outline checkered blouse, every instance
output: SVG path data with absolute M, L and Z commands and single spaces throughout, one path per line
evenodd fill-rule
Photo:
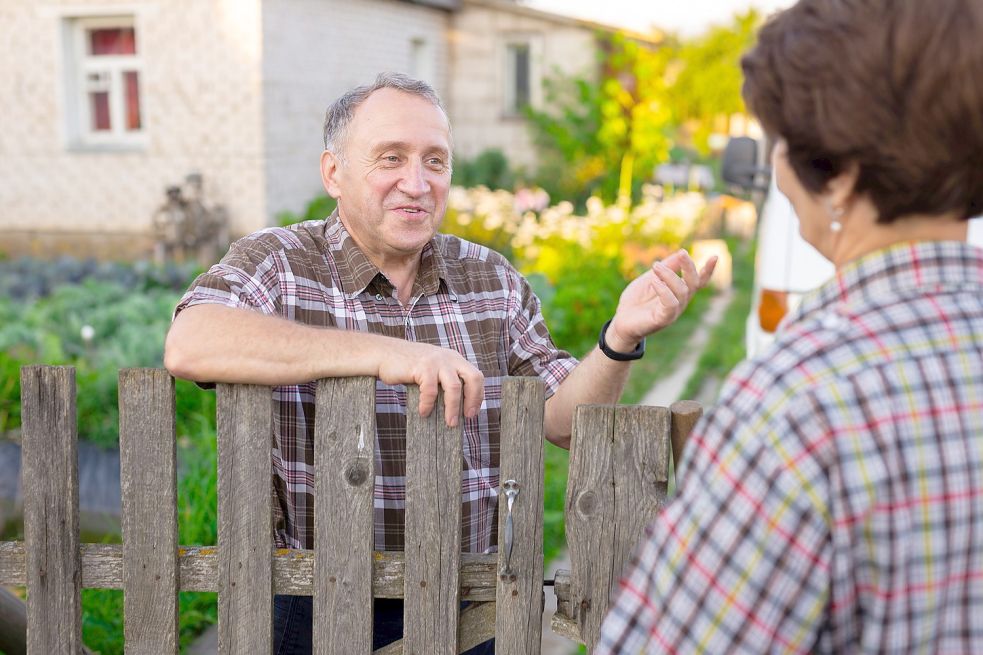
M 629 568 L 603 626 L 597 653 L 677 652 L 682 653 L 983 653 L 983 251 L 959 242 L 900 244 L 850 264 L 805 301 L 770 351 L 742 365 L 730 376 L 717 406 L 698 424 L 682 458 L 679 495 L 650 527 Z
M 537 375 L 545 381 L 548 398 L 578 362 L 554 346 L 541 315 L 539 302 L 524 278 L 503 257 L 486 248 L 451 236 L 438 235 L 423 249 L 421 265 L 408 307 L 399 304 L 393 284 L 365 257 L 335 214 L 324 221 L 311 221 L 285 228 L 268 228 L 236 242 L 221 262 L 195 280 L 177 307 L 175 315 L 188 306 L 209 303 L 254 310 L 316 327 L 336 327 L 428 343 L 457 351 L 485 375 L 485 398 L 477 418 L 464 420 L 462 492 L 462 549 L 467 552 L 486 552 L 495 544 L 497 495 L 499 480 L 499 433 L 502 377 Z M 280 547 L 313 548 L 313 444 L 315 382 L 305 384 L 274 387 L 274 473 L 276 541 Z M 376 383 L 377 433 L 375 495 L 375 549 L 403 550 L 404 536 L 406 394 L 404 386 Z

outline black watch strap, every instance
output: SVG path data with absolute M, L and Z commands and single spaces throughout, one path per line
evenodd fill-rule
M 641 359 L 645 352 L 645 339 L 642 339 L 630 353 L 624 353 L 612 350 L 606 343 L 605 338 L 606 332 L 612 320 L 608 320 L 603 326 L 600 332 L 598 343 L 599 349 L 609 358 L 616 361 L 631 361 Z

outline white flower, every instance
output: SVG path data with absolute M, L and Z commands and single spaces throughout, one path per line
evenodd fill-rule
M 95 334 L 94 328 L 90 325 L 85 324 L 81 327 L 80 331 L 80 335 L 84 342 L 90 342 L 94 338 Z

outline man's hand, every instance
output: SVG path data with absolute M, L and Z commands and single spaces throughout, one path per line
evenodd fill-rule
M 419 413 L 423 416 L 428 416 L 435 406 L 439 387 L 444 389 L 445 407 L 445 423 L 451 427 L 456 427 L 461 406 L 462 388 L 463 392 L 463 413 L 468 418 L 476 417 L 483 400 L 484 388 L 484 376 L 476 367 L 455 351 L 419 342 L 399 341 L 381 358 L 377 376 L 383 382 L 389 384 L 417 384 L 420 389 Z
M 605 341 L 610 348 L 618 352 L 631 352 L 643 338 L 673 323 L 684 310 L 695 293 L 707 284 L 718 260 L 713 256 L 698 273 L 696 265 L 685 250 L 679 250 L 660 261 L 656 261 L 648 271 L 631 282 L 621 294 L 617 310 L 605 336 Z

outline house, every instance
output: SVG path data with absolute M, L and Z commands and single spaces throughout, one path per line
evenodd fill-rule
M 538 10 L 507 0 L 1 0 L 0 40 L 6 47 L 0 62 L 0 92 L 4 129 L 0 131 L 0 252 L 10 255 L 90 254 L 101 257 L 137 257 L 151 252 L 154 217 L 165 202 L 165 190 L 195 172 L 203 178 L 205 203 L 220 204 L 227 210 L 231 235 L 241 235 L 273 223 L 277 211 L 298 211 L 321 190 L 318 167 L 324 109 L 336 96 L 388 69 L 429 80 L 443 97 L 453 123 L 456 155 L 469 158 L 490 147 L 501 148 L 514 164 L 532 166 L 536 157 L 520 110 L 526 103 L 543 106 L 542 79 L 555 71 L 591 77 L 597 75 L 597 32 L 615 29 Z

